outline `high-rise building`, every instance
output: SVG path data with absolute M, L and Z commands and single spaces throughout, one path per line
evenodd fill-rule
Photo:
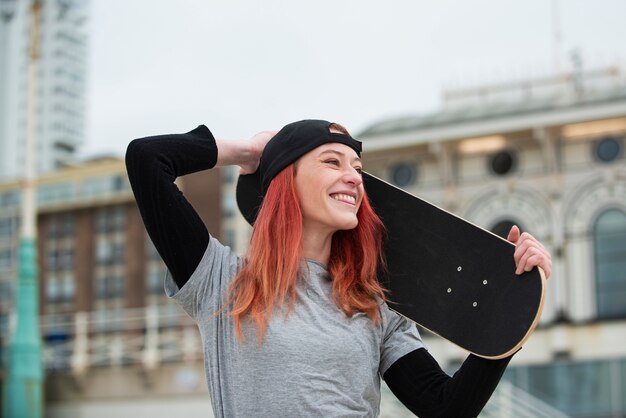
M 38 171 L 42 173 L 52 171 L 73 161 L 76 149 L 85 142 L 85 111 L 87 52 L 86 24 L 88 15 L 87 0 L 42 1 L 40 51 L 38 81 L 38 118 L 37 137 Z M 30 25 L 30 11 L 31 1 L 6 1 L 14 4 L 11 12 L 4 10 L 0 19 L 0 179 L 21 178 L 24 165 L 26 128 Z

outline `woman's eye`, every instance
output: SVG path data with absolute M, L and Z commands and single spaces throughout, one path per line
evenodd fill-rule
M 339 165 L 339 161 L 335 159 L 330 159 L 323 162 L 326 162 L 324 163 L 335 165 Z
M 358 174 L 362 175 L 363 172 L 362 167 L 354 167 L 355 171 L 357 171 Z

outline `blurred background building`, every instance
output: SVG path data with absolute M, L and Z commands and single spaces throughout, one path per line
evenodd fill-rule
M 548 286 L 547 301 L 539 328 L 516 356 L 506 374 L 506 381 L 575 417 L 626 417 L 626 244 L 626 162 L 624 151 L 626 128 L 626 76 L 622 69 L 613 67 L 553 75 L 546 77 L 444 92 L 445 106 L 441 111 L 427 116 L 398 118 L 379 122 L 359 134 L 364 143 L 364 164 L 372 173 L 504 237 L 514 223 L 534 235 L 553 253 L 554 272 Z M 427 344 L 442 363 L 453 366 L 462 360 L 466 354 L 447 343 L 426 333 Z M 512 415 L 497 413 L 493 416 L 525 416 L 518 412 Z
M 554 255 L 554 270 L 540 327 L 514 359 L 503 382 L 482 416 L 561 416 L 555 407 L 573 417 L 600 418 L 626 416 L 626 275 L 626 169 L 624 149 L 626 130 L 626 78 L 619 68 L 605 68 L 592 71 L 446 92 L 446 107 L 430 115 L 380 121 L 356 136 L 365 142 L 364 160 L 368 171 L 502 236 L 513 223 L 538 237 Z M 50 416 L 102 416 L 118 411 L 123 416 L 131 411 L 160 416 L 182 411 L 206 414 L 209 403 L 203 376 L 202 352 L 195 325 L 162 292 L 165 267 L 145 234 L 120 158 L 104 158 L 81 163 L 43 176 L 38 181 L 41 327 L 45 345 L 47 411 Z M 193 174 L 177 181 L 212 231 L 220 231 L 220 239 L 240 252 L 244 250 L 250 230 L 237 211 L 234 199 L 237 169 L 230 168 Z M 0 337 L 4 346 L 10 333 L 15 275 L 16 230 L 19 223 L 20 183 L 6 181 L 0 187 Z M 425 343 L 445 368 L 453 371 L 467 354 L 445 341 L 424 331 Z M 406 415 L 386 390 L 384 416 Z
M 444 107 L 432 114 L 381 120 L 355 135 L 364 142 L 364 164 L 370 172 L 502 236 L 513 223 L 538 237 L 553 253 L 554 268 L 540 327 L 515 357 L 497 391 L 483 413 L 484 417 L 546 417 L 613 418 L 626 416 L 626 234 L 626 74 L 619 66 L 584 70 L 577 60 L 574 71 L 444 91 Z M 86 41 L 85 22 L 89 15 L 86 1 L 61 0 L 44 2 L 39 108 L 38 242 L 40 289 L 41 332 L 44 343 L 46 415 L 51 417 L 150 416 L 208 416 L 210 409 L 202 360 L 202 348 L 195 324 L 162 293 L 165 267 L 146 234 L 130 190 L 122 159 L 105 156 L 77 162 L 74 151 L 85 142 Z M 19 230 L 26 102 L 27 1 L 0 0 L 0 271 L 0 386 L 4 380 L 6 366 L 4 352 L 13 328 Z M 238 170 L 232 167 L 185 176 L 176 182 L 219 240 L 243 254 L 251 230 L 236 208 L 234 193 Z M 467 353 L 424 330 L 426 344 L 445 369 L 453 372 Z M 381 417 L 411 416 L 385 388 Z M 15 6 L 12 13 L 5 12 L 8 2 Z
M 158 411 L 160 392 L 153 389 L 168 379 L 160 377 L 171 363 L 184 368 L 191 361 L 198 369 L 193 382 L 207 402 L 207 392 L 202 390 L 202 351 L 194 323 L 186 318 L 176 305 L 167 301 L 163 289 L 165 266 L 147 236 L 129 185 L 123 160 L 111 157 L 84 162 L 40 177 L 38 184 L 38 243 L 41 323 L 46 371 L 46 409 L 51 416 L 76 416 L 82 404 L 115 399 L 135 399 L 139 395 L 152 394 L 149 400 Z M 0 182 L 0 350 L 4 351 L 11 333 L 15 294 L 21 182 Z M 178 184 L 212 232 L 221 230 L 221 196 L 220 170 L 192 174 L 179 179 Z M 190 371 L 165 386 L 165 394 L 174 395 L 189 388 Z M 82 416 L 96 416 L 87 408 Z
M 40 172 L 50 172 L 74 161 L 77 148 L 85 143 L 87 52 L 86 22 L 88 17 L 87 1 L 64 0 L 55 2 L 49 1 L 43 2 L 41 29 L 41 48 L 38 101 L 38 167 Z M 0 4 L 0 139 L 0 179 L 16 178 L 23 176 L 26 131 L 29 28 L 30 24 L 29 15 L 30 1 L 2 0 Z

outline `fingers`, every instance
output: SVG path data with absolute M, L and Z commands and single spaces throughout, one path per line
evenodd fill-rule
M 515 225 L 513 225 L 507 237 L 507 240 L 515 244 L 519 240 L 520 236 L 520 232 L 519 228 Z
M 239 164 L 240 168 L 240 174 L 243 175 L 255 173 L 258 168 L 263 151 L 266 145 L 277 132 L 275 131 L 263 131 L 254 135 L 246 142 L 247 146 L 243 154 L 246 160 Z
M 525 232 L 521 234 L 517 241 L 517 245 L 514 254 L 514 258 L 516 265 L 516 274 L 521 274 L 526 271 L 530 271 L 533 267 L 538 266 L 542 268 L 547 278 L 550 276 L 552 263 L 550 254 L 540 242 L 531 235 Z

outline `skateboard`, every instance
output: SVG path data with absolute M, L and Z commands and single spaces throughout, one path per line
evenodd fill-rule
M 545 297 L 545 277 L 540 267 L 519 276 L 515 274 L 514 245 L 501 237 L 468 222 L 372 175 L 363 173 L 364 186 L 372 205 L 386 226 L 387 236 L 384 245 L 387 267 L 380 275 L 381 284 L 389 291 L 389 307 L 430 331 L 483 358 L 497 359 L 509 356 L 518 350 L 536 327 L 542 311 Z

